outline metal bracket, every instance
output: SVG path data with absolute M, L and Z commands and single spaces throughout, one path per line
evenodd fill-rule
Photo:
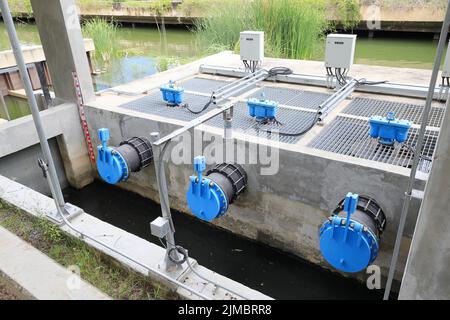
M 438 99 L 439 100 L 443 102 L 444 102 L 449 98 L 450 94 L 450 86 L 444 85 L 445 86 L 440 86 L 439 90 Z
M 70 221 L 74 218 L 84 213 L 84 210 L 72 204 L 68 203 L 67 202 L 64 206 L 63 214 L 68 221 Z M 46 218 L 55 223 L 59 225 L 65 224 L 64 223 L 64 221 L 60 215 L 57 208 L 54 210 L 46 214 Z
M 231 108 L 223 112 L 224 130 L 224 138 L 225 140 L 229 140 L 233 139 L 233 131 L 232 127 L 233 117 L 233 107 L 231 107 Z
M 420 190 L 413 189 L 411 194 L 411 198 L 417 199 L 419 200 L 423 200 L 424 196 L 424 191 Z

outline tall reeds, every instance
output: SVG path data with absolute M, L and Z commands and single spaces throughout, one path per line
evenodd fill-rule
M 95 51 L 94 56 L 95 62 L 103 68 L 111 61 L 111 59 L 118 55 L 117 41 L 116 37 L 118 25 L 114 22 L 109 22 L 104 19 L 98 18 L 86 21 L 83 25 L 83 35 L 93 39 L 95 47 Z
M 322 39 L 326 30 L 333 27 L 333 22 L 329 18 L 330 0 L 254 0 L 250 1 L 240 0 L 229 0 L 215 6 L 204 19 L 199 20 L 194 27 L 201 43 L 221 47 L 225 47 L 231 50 L 238 49 L 239 32 L 246 30 L 264 30 L 266 39 L 266 54 L 273 57 L 303 59 L 311 59 L 323 45 Z M 332 0 L 332 2 L 341 1 L 352 3 L 358 0 Z M 337 15 L 348 14 L 347 10 L 341 10 Z

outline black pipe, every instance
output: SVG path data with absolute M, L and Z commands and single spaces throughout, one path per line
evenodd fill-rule
M 130 172 L 137 172 L 151 164 L 153 158 L 153 154 L 151 144 L 146 138 L 140 137 L 134 137 L 120 143 L 120 146 L 115 150 L 120 153 L 127 163 L 128 168 Z
M 215 183 L 222 189 L 226 196 L 228 201 L 228 204 L 232 204 L 237 198 L 245 189 L 247 186 L 247 175 L 245 171 L 242 166 L 235 164 L 230 164 L 224 163 L 215 166 L 215 167 L 207 172 L 207 178 L 211 180 Z

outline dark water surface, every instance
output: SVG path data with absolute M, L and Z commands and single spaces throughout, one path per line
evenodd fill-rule
M 212 227 L 207 224 L 181 213 L 172 211 L 176 232 L 176 242 L 189 250 L 190 255 L 202 265 L 221 274 L 277 299 L 381 299 L 381 292 L 370 291 L 363 285 L 356 281 L 339 276 L 301 259 L 261 244 L 237 236 L 227 231 Z M 158 239 L 150 234 L 149 223 L 160 214 L 160 207 L 157 203 L 130 192 L 99 182 L 95 182 L 81 190 L 69 188 L 63 191 L 67 201 L 81 207 L 90 214 L 100 219 L 154 243 L 160 244 Z

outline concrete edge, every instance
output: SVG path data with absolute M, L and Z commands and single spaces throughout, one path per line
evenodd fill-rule
M 20 288 L 25 297 L 41 300 L 109 300 L 110 298 L 98 289 L 85 281 L 78 276 L 62 266 L 37 249 L 20 238 L 2 227 L 0 227 L 0 272 L 3 274 Z

